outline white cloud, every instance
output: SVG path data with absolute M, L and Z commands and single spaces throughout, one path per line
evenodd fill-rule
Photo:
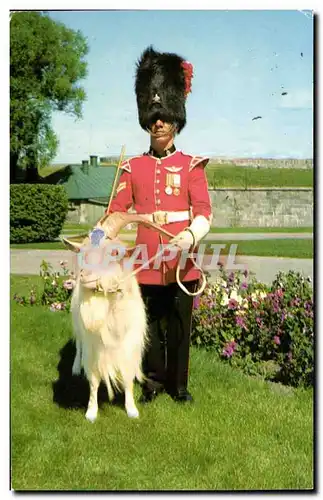
M 290 91 L 287 95 L 281 96 L 281 100 L 278 107 L 284 108 L 305 109 L 313 109 L 313 94 L 312 90 L 306 89 L 300 89 L 298 90 Z

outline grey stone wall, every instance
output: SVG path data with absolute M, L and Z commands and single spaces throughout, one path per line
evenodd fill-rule
M 214 190 L 210 190 L 210 195 L 213 207 L 213 227 L 307 227 L 313 225 L 313 190 L 310 188 L 273 188 L 231 189 L 219 188 Z

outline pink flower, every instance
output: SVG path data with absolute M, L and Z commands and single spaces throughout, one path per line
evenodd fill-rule
M 222 352 L 222 355 L 227 358 L 230 358 L 233 354 L 235 350 L 237 345 L 235 341 L 231 341 L 226 344 Z
M 238 304 L 238 302 L 234 299 L 230 299 L 228 304 L 228 308 L 231 309 L 236 309 Z
M 71 279 L 64 281 L 63 285 L 66 290 L 71 290 L 75 287 L 76 281 L 72 279 Z
M 201 297 L 198 296 L 194 297 L 193 302 L 193 309 L 198 309 L 200 305 L 200 298 Z
M 244 318 L 240 317 L 242 316 L 237 316 L 236 319 L 236 324 L 242 328 L 246 329 L 246 327 L 245 323 Z
M 280 337 L 276 335 L 277 336 L 274 336 L 273 340 L 276 345 L 280 345 L 281 341 L 280 342 Z

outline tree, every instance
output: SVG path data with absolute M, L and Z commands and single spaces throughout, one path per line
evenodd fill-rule
M 51 125 L 51 113 L 56 110 L 65 112 L 80 119 L 82 115 L 82 105 L 86 98 L 84 89 L 80 84 L 80 80 L 84 79 L 87 73 L 87 64 L 84 59 L 88 51 L 87 41 L 80 31 L 75 31 L 67 27 L 62 23 L 54 21 L 46 12 L 26 11 L 12 13 L 10 25 L 10 181 L 15 182 L 17 175 L 18 168 L 26 168 L 29 173 L 29 179 L 37 174 L 38 168 L 47 163 L 55 156 L 58 145 L 58 139 Z

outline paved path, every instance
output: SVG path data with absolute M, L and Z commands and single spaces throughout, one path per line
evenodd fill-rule
M 209 233 L 202 241 L 213 241 L 217 240 L 222 241 L 230 241 L 251 240 L 255 240 L 288 239 L 312 239 L 314 234 L 309 232 L 305 233 L 283 233 L 279 232 L 273 233 L 254 233 Z M 136 233 L 126 233 L 119 236 L 126 241 L 134 241 Z M 79 233 L 74 232 L 69 234 L 71 236 L 78 234 Z M 64 236 L 68 236 L 67 232 Z
M 313 280 L 313 259 L 303 259 L 268 257 L 242 256 L 233 260 L 233 264 L 238 264 L 250 271 L 254 272 L 258 280 L 269 284 L 280 270 L 285 271 L 293 270 L 299 271 Z M 40 265 L 43 259 L 52 264 L 54 270 L 59 272 L 60 268 L 59 262 L 62 260 L 67 260 L 69 270 L 76 270 L 76 255 L 67 250 L 29 250 L 11 249 L 11 267 L 10 272 L 14 274 L 20 274 L 35 275 L 39 274 L 40 269 Z M 218 271 L 207 266 L 207 261 L 204 269 L 208 270 L 213 278 L 217 275 Z M 233 266 L 228 264 L 228 268 L 233 268 Z M 226 262 L 226 257 L 224 257 L 224 265 Z
M 314 277 L 313 264 L 313 260 L 311 259 L 283 258 L 275 257 L 242 256 L 235 260 L 243 267 L 254 273 L 257 280 L 268 284 L 273 281 L 279 271 L 287 272 L 291 270 L 297 271 L 301 273 L 306 277 L 310 277 L 313 281 Z M 218 273 L 219 272 L 210 270 L 211 278 L 215 278 Z

